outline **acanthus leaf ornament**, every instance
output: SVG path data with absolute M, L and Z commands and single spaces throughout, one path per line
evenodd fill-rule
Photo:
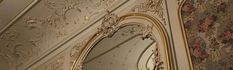
M 166 26 L 166 24 L 167 24 L 164 16 L 166 15 L 164 15 L 165 9 L 163 7 L 163 0 L 146 0 L 145 2 L 138 5 L 137 5 L 133 8 L 132 9 L 133 12 L 150 12 L 154 14 L 160 18 Z
M 143 40 L 148 38 L 153 39 L 152 36 L 152 32 L 153 26 L 149 25 L 145 25 L 147 26 L 143 27 L 142 32 L 142 38 Z
M 36 70 L 64 70 L 65 68 L 65 60 L 66 62 L 65 58 L 66 59 L 64 55 L 62 56 L 57 57 L 59 58 L 52 59 L 52 62 L 48 62 L 46 63 L 42 66 L 35 69 Z
M 117 25 L 119 21 L 119 19 L 117 15 L 113 14 L 108 11 L 107 10 L 108 14 L 106 15 L 105 16 L 102 23 L 100 28 L 98 28 L 100 33 L 101 31 L 103 33 L 103 37 L 110 37 L 119 29 L 119 25 L 118 27 Z
M 5 61 L 7 66 L 11 66 L 15 68 L 15 66 L 16 68 L 18 64 L 14 61 L 17 61 L 15 60 L 21 57 L 21 55 L 18 51 L 18 50 L 21 45 L 17 44 L 20 43 L 16 40 L 18 39 L 20 34 L 19 34 L 15 28 L 10 28 L 1 35 L 0 36 L 0 42 L 1 40 L 0 45 L 1 43 L 0 49 L 1 47 L 0 52 L 0 59 L 4 61 L 4 63 Z M 17 47 L 17 51 L 16 49 Z
M 70 60 L 71 60 L 70 64 L 73 64 L 75 60 L 75 59 L 78 55 L 80 53 L 81 49 L 85 44 L 86 43 L 88 42 L 88 39 L 84 40 L 82 42 L 76 43 L 70 46 L 73 48 L 70 50 Z
M 46 0 L 44 4 L 46 6 L 50 9 L 56 10 L 54 11 L 56 15 L 61 16 L 62 16 L 63 21 L 64 20 L 67 19 L 66 16 L 67 13 L 71 10 L 77 10 L 79 12 L 83 11 L 80 9 L 80 7 L 81 1 L 79 0 L 66 0 L 59 2 L 52 0 Z
M 162 66 L 164 63 L 161 59 L 160 53 L 158 52 L 160 52 L 158 47 L 156 42 L 155 47 L 155 51 L 154 49 L 153 53 L 155 57 L 153 58 L 154 62 L 154 69 L 152 70 L 163 70 L 165 68 Z
M 82 66 L 83 62 L 81 62 L 81 63 L 77 65 L 77 70 L 83 70 L 83 64 Z
M 160 0 L 146 0 L 146 2 L 140 4 L 135 6 L 132 10 L 134 11 L 143 12 L 153 12 L 155 14 L 162 14 L 163 12 L 162 2 L 164 1 Z M 158 15 L 161 16 L 163 15 Z

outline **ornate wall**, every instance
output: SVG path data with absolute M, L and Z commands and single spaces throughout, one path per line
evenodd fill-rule
M 101 0 L 97 1 L 87 0 L 26 0 L 17 2 L 12 0 L 2 0 L 0 8 L 2 12 L 0 13 L 1 15 L 0 19 L 2 28 L 1 29 L 0 43 L 1 45 L 0 56 L 2 61 L 1 62 L 2 66 L 8 68 L 5 70 L 23 69 L 29 67 L 33 64 L 39 61 L 44 57 L 49 54 L 61 47 L 62 47 L 62 44 L 66 43 L 76 35 L 78 35 L 85 30 L 94 24 L 95 22 L 100 20 L 105 13 L 104 11 L 109 10 L 113 10 L 122 4 L 129 1 L 125 0 L 124 1 L 112 0 L 103 1 Z M 8 7 L 13 7 L 9 10 Z M 8 67 L 13 65 L 15 67 Z
M 130 13 L 139 13 L 146 14 L 158 19 L 161 23 L 161 24 L 167 31 L 170 43 L 171 53 L 172 58 L 171 62 L 175 70 L 188 70 L 192 69 L 192 65 L 187 48 L 186 39 L 183 32 L 182 26 L 184 25 L 179 23 L 185 22 L 185 28 L 189 43 L 192 39 L 189 38 L 189 33 L 187 33 L 187 29 L 191 29 L 190 24 L 186 25 L 187 18 L 188 17 L 184 15 L 189 15 L 197 11 L 191 6 L 186 7 L 189 3 L 183 5 L 182 10 L 181 8 L 183 0 L 22 0 L 18 1 L 10 0 L 0 0 L 0 49 L 0 68 L 4 70 L 69 70 L 82 47 L 92 36 L 97 30 L 100 26 L 104 17 L 108 11 L 117 15 L 120 16 Z M 179 15 L 181 9 L 182 11 L 182 16 L 185 21 L 179 21 L 180 15 Z M 223 13 L 228 11 L 222 11 L 223 8 L 220 6 L 219 12 Z M 221 41 L 225 40 L 224 36 L 221 36 Z M 215 17 L 210 13 L 209 18 Z M 207 17 L 206 20 L 209 22 L 216 22 L 214 21 L 209 21 Z M 196 38 L 202 42 L 203 39 Z M 197 25 L 192 27 L 199 27 Z M 221 27 L 224 27 L 224 23 Z M 208 32 L 202 29 L 200 30 Z

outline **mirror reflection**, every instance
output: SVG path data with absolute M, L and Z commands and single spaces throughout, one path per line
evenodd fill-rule
M 143 40 L 141 35 L 142 33 L 142 27 L 137 25 L 129 25 L 131 26 L 126 26 L 121 28 L 111 37 L 104 38 L 95 44 L 94 46 L 88 54 L 83 63 L 83 70 L 154 70 L 154 60 L 153 62 L 154 57 L 153 50 L 155 49 L 154 46 L 156 46 L 156 42 L 150 39 L 145 39 Z

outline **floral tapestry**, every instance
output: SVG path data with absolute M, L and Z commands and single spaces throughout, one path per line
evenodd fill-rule
M 233 0 L 186 0 L 181 9 L 181 12 L 184 25 L 185 31 L 187 37 L 189 48 L 191 58 L 194 70 L 233 70 Z

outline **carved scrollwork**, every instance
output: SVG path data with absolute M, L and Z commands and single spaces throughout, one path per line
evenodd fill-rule
M 145 2 L 138 5 L 137 5 L 133 8 L 132 9 L 133 12 L 153 12 L 151 13 L 156 14 L 160 19 L 161 17 L 161 19 L 164 23 L 166 26 L 166 21 L 164 15 L 164 11 L 165 9 L 163 7 L 163 0 L 146 0 Z
M 158 44 L 155 44 L 155 48 L 154 52 L 153 52 L 155 57 L 153 58 L 154 62 L 154 69 L 152 70 L 161 70 L 165 68 L 162 66 L 164 63 L 161 59 L 160 52 L 159 54 L 159 49 L 157 45 Z
M 14 41 L 18 38 L 19 34 L 16 30 L 17 29 L 12 28 L 6 31 L 6 32 L 1 35 L 0 36 L 0 40 L 2 40 L 12 42 Z
M 80 64 L 77 65 L 77 70 L 83 70 L 83 66 L 81 62 Z
M 68 11 L 69 12 L 71 10 L 76 10 L 80 12 L 82 11 L 80 8 L 81 1 L 79 0 L 65 0 L 61 2 L 59 2 L 51 0 L 46 0 L 44 4 L 46 6 L 51 9 L 54 9 L 56 14 L 57 15 L 62 16 L 63 19 L 66 19 L 66 15 Z M 63 7 L 60 7 L 61 6 Z M 59 13 L 60 12 L 62 13 Z
M 119 21 L 119 19 L 117 15 L 113 14 L 112 15 L 109 11 L 108 13 L 103 20 L 101 27 L 100 29 L 99 27 L 99 32 L 104 34 L 102 35 L 105 37 L 110 37 L 118 30 L 120 25 L 118 25 Z M 159 49 L 157 45 L 158 44 L 155 44 L 155 48 L 154 53 L 153 53 L 155 57 L 153 58 L 154 64 L 154 69 L 152 70 L 160 70 L 164 69 L 163 64 L 164 63 L 161 59 L 161 57 L 159 53 Z M 153 25 L 148 25 L 150 24 L 143 26 L 142 31 L 141 29 L 142 34 L 142 38 L 143 40 L 146 39 L 155 39 L 152 36 Z M 82 70 L 82 65 L 78 65 L 78 67 L 79 69 L 77 70 Z M 81 62 L 80 64 L 82 64 Z
M 23 43 L 18 41 L 17 39 L 19 38 L 20 33 L 18 33 L 16 29 L 12 28 L 11 28 L 8 30 L 0 36 L 0 42 L 1 40 L 0 45 L 1 43 L 0 49 L 1 47 L 0 54 L 1 59 L 0 57 L 0 59 L 4 60 L 6 62 L 7 66 L 16 66 L 11 68 L 16 68 L 22 65 L 24 61 L 26 61 L 28 57 L 32 56 L 32 54 L 30 54 L 35 52 L 33 51 L 25 51 L 25 47 L 26 48 L 24 44 Z M 27 47 L 27 49 L 30 49 L 34 47 L 32 47 Z
M 161 11 L 160 11 L 162 3 L 162 0 L 146 0 L 146 2 L 136 6 L 137 7 L 136 10 L 137 8 L 139 12 L 145 12 L 149 11 L 154 13 L 163 12 Z
M 16 58 L 15 54 L 19 55 L 20 56 L 16 50 L 15 51 L 16 47 L 18 50 L 19 46 L 19 45 L 15 43 L 19 43 L 15 40 L 18 38 L 19 34 L 16 29 L 12 28 L 10 28 L 10 29 L 6 31 L 6 32 L 1 35 L 0 36 L 0 42 L 1 40 L 0 45 L 1 43 L 0 49 L 1 47 L 0 52 L 0 59 L 5 61 L 6 62 L 8 66 L 16 65 L 15 62 L 15 56 Z
M 36 69 L 37 70 L 64 70 L 65 66 L 65 56 L 60 56 L 59 58 L 55 58 L 55 61 L 53 58 L 53 61 L 48 63 L 49 64 L 46 64 L 43 66 Z
M 118 24 L 117 26 L 119 20 L 118 16 L 114 14 L 113 14 L 108 11 L 108 13 L 104 18 L 100 28 L 98 28 L 100 33 L 101 31 L 103 33 L 103 37 L 111 37 L 119 28 Z
M 110 5 L 114 3 L 116 0 L 89 0 L 97 9 L 104 8 L 102 9 L 107 9 Z
M 83 41 L 83 42 L 72 45 L 71 44 L 72 48 L 70 51 L 70 55 L 71 59 L 69 60 L 71 60 L 70 64 L 74 64 L 72 63 L 76 60 L 75 59 L 80 52 L 80 51 L 83 46 L 87 41 L 89 39 Z
M 153 26 L 149 25 L 148 25 L 144 27 L 143 26 L 142 33 L 142 38 L 143 40 L 148 38 L 153 39 L 152 36 L 152 30 Z

